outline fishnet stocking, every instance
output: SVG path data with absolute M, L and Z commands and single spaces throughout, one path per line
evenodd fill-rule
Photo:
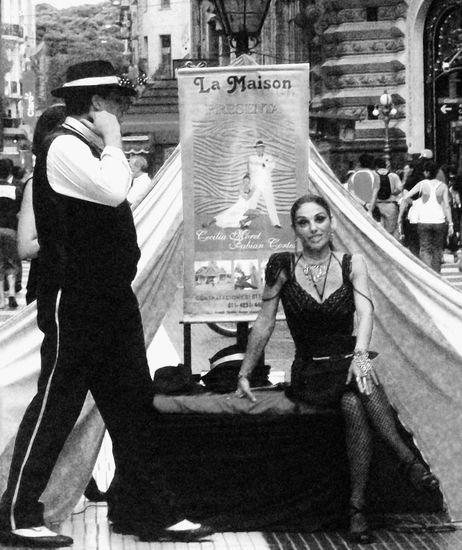
M 345 423 L 347 453 L 349 461 L 351 492 L 350 503 L 360 509 L 364 506 L 365 494 L 372 454 L 372 436 L 369 422 L 378 433 L 391 447 L 397 454 L 400 460 L 409 463 L 416 457 L 402 439 L 397 429 L 395 420 L 391 407 L 382 387 L 373 385 L 370 395 L 361 394 L 351 391 L 346 392 L 341 399 L 341 407 Z
M 372 441 L 371 432 L 367 418 L 366 412 L 362 404 L 359 396 L 350 391 L 344 394 L 341 399 L 341 407 L 345 423 L 346 439 L 346 449 L 349 462 L 351 493 L 350 503 L 360 510 L 364 505 L 365 493 L 372 454 Z
M 370 395 L 361 394 L 360 397 L 362 404 L 367 413 L 367 416 L 377 432 L 396 453 L 401 461 L 407 463 L 414 460 L 415 456 L 403 440 L 397 429 L 395 418 L 390 404 L 382 386 L 373 384 Z

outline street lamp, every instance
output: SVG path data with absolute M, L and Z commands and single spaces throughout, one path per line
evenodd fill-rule
M 229 38 L 231 46 L 235 49 L 236 57 L 248 53 L 259 44 L 259 37 L 271 0 L 214 0 L 215 7 L 225 33 Z
M 388 168 L 390 164 L 390 152 L 389 127 L 390 119 L 397 115 L 397 110 L 394 105 L 392 96 L 385 90 L 383 94 L 379 97 L 379 103 L 373 110 L 372 114 L 377 117 L 381 116 L 384 122 L 385 128 L 385 134 L 384 139 L 385 143 L 384 148 L 384 155 Z

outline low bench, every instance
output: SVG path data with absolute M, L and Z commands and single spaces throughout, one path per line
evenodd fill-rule
M 167 396 L 155 395 L 154 406 L 159 413 L 155 420 L 158 437 L 158 451 L 168 465 L 169 481 L 191 516 L 201 520 L 213 521 L 221 530 L 279 530 L 310 531 L 343 525 L 349 494 L 349 478 L 342 417 L 337 411 L 296 405 L 280 390 L 255 391 L 256 404 L 233 393 Z M 374 435 L 374 454 L 368 491 L 369 510 L 374 513 L 439 512 L 444 508 L 441 495 L 418 494 L 399 472 L 396 455 Z M 413 446 L 411 436 L 401 427 L 404 437 Z

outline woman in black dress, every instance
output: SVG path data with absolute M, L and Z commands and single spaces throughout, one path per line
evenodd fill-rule
M 367 269 L 363 256 L 344 254 L 334 250 L 332 244 L 332 218 L 329 206 L 322 197 L 315 195 L 304 195 L 295 202 L 291 210 L 291 220 L 295 235 L 302 246 L 301 253 L 282 252 L 271 256 L 266 267 L 266 285 L 263 293 L 261 310 L 250 334 L 247 350 L 239 375 L 238 394 L 255 401 L 247 379 L 263 351 L 274 328 L 279 301 L 282 300 L 286 318 L 296 349 L 291 375 L 291 394 L 294 399 L 311 405 L 339 407 L 344 418 L 351 491 L 349 505 L 350 537 L 353 542 L 368 543 L 373 541 L 364 512 L 366 490 L 372 453 L 372 437 L 370 424 L 395 451 L 412 483 L 420 489 L 437 489 L 438 481 L 402 439 L 398 432 L 391 407 L 371 365 L 369 347 L 373 325 L 373 306 L 369 290 Z M 355 337 L 353 333 L 355 314 L 357 320 Z

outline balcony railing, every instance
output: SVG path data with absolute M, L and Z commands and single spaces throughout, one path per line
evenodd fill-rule
M 22 26 L 17 24 L 5 23 L 4 22 L 1 26 L 2 32 L 2 36 L 12 36 L 16 37 L 23 38 L 24 34 L 24 31 Z

